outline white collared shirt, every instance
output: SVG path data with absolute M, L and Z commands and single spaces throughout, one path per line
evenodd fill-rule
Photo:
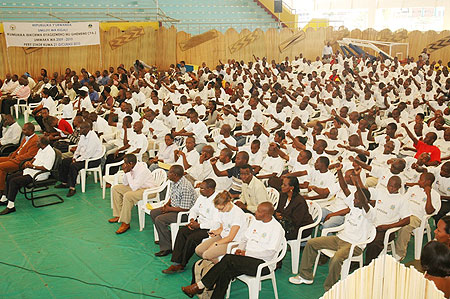
M 127 173 L 123 176 L 123 185 L 127 185 L 134 191 L 141 189 L 144 189 L 156 187 L 155 181 L 151 172 L 148 168 L 146 162 L 137 162 L 131 171 Z
M 82 135 L 81 134 L 80 139 L 73 157 L 77 162 L 98 157 L 102 152 L 103 148 L 100 139 L 94 131 L 90 130 L 86 136 Z
M 40 148 L 34 158 L 33 166 L 43 166 L 45 169 L 50 170 L 52 169 L 56 156 L 54 149 L 49 145 L 47 145 L 44 149 Z M 42 170 L 38 170 L 30 168 L 27 168 L 23 170 L 23 175 L 29 175 L 32 177 L 36 174 Z M 51 174 L 47 172 L 41 174 L 36 177 L 36 180 L 38 181 L 47 180 L 50 175 Z
M 22 129 L 18 123 L 14 122 L 13 124 L 7 127 L 3 127 L 2 130 L 2 137 L 0 140 L 1 145 L 12 144 L 17 144 L 20 142 L 21 132 L 22 134 Z

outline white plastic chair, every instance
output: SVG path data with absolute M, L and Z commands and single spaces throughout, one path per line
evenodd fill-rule
M 271 261 L 260 264 L 257 269 L 256 276 L 241 275 L 236 278 L 248 285 L 249 291 L 249 299 L 258 299 L 262 281 L 270 279 L 272 282 L 275 298 L 278 299 L 277 287 L 275 273 L 276 264 L 283 259 L 285 255 L 287 250 L 287 245 L 286 240 L 283 236 L 283 239 L 278 250 L 277 256 Z M 266 267 L 268 267 L 270 271 L 268 275 L 262 275 L 262 270 Z M 231 287 L 231 282 L 228 288 L 226 296 L 227 299 L 230 297 Z M 235 248 L 231 251 L 233 252 L 237 249 Z
M 110 174 L 110 168 L 120 166 L 125 162 L 122 160 L 116 163 L 106 164 L 105 173 L 103 177 L 102 194 L 102 199 L 105 199 L 106 188 L 106 184 L 108 183 L 111 184 L 111 189 L 116 184 L 115 180 L 117 176 L 123 175 L 123 171 L 121 174 L 120 171 L 113 175 Z
M 189 213 L 189 211 L 184 211 L 186 212 L 179 212 L 177 215 L 177 220 L 175 223 L 171 223 L 170 225 L 171 237 L 172 248 L 173 250 L 176 238 L 176 237 L 180 227 L 189 224 L 189 218 L 187 221 L 183 221 L 183 216 L 184 216 L 188 217 Z
M 98 166 L 90 168 L 88 167 L 89 162 L 99 160 L 105 155 L 106 151 L 106 150 L 105 146 L 102 146 L 102 154 L 97 157 L 93 157 L 95 158 L 85 160 L 85 164 L 84 168 L 80 170 L 79 175 L 79 176 L 81 180 L 81 185 L 82 193 L 85 193 L 86 180 L 87 172 L 93 172 L 94 174 L 94 182 L 97 183 L 97 173 L 100 184 L 100 187 L 102 187 L 102 171 L 101 162 Z
M 309 212 L 314 222 L 308 225 L 299 228 L 298 233 L 297 239 L 293 240 L 288 240 L 287 243 L 291 248 L 291 253 L 292 271 L 293 275 L 298 273 L 300 254 L 301 243 L 311 239 L 311 236 L 309 236 L 302 238 L 303 231 L 308 230 L 306 229 L 314 228 L 318 226 L 321 220 L 322 216 L 322 210 L 318 204 L 312 201 L 308 200 L 307 201 Z
M 273 205 L 275 210 L 277 208 L 279 200 L 279 193 L 276 189 L 269 187 L 267 188 L 266 188 L 269 200 Z
M 16 119 L 20 118 L 19 117 L 19 108 L 23 108 L 25 110 L 27 109 L 28 101 L 28 99 L 26 98 L 17 98 L 17 104 L 16 104 L 12 107 L 11 108 L 11 113 L 13 108 L 15 113 Z M 39 104 L 34 107 L 36 107 L 40 104 L 38 103 L 36 104 Z
M 355 247 L 361 248 L 368 244 L 374 240 L 376 235 L 376 230 L 375 226 L 373 226 L 366 240 L 360 243 L 352 244 L 351 245 L 348 257 L 343 263 L 341 270 L 341 279 L 345 279 L 349 273 L 351 262 L 358 262 L 360 267 L 364 266 L 363 265 L 363 253 L 357 256 L 353 256 L 354 251 Z M 320 252 L 321 253 L 331 258 L 335 255 L 335 251 L 326 249 L 319 250 L 315 263 L 313 271 L 313 276 L 315 276 L 320 256 Z M 343 229 L 345 225 L 341 225 L 341 226 L 325 229 L 322 230 L 322 236 L 326 236 L 328 233 L 337 232 Z
M 142 196 L 142 200 L 137 203 L 138 208 L 138 212 L 140 231 L 144 230 L 145 224 L 145 214 L 150 214 L 151 210 L 147 208 L 147 203 L 152 205 L 154 208 L 165 203 L 169 197 L 169 181 L 167 180 L 167 176 L 166 172 L 162 169 L 157 169 L 152 172 L 153 177 L 155 181 L 156 187 L 150 188 L 145 190 Z M 160 202 L 159 193 L 163 191 L 167 186 L 166 198 Z M 149 198 L 149 195 L 154 195 L 152 194 L 156 194 L 156 196 L 152 198 Z M 156 229 L 154 229 L 155 233 L 155 237 L 157 236 Z M 154 240 L 157 241 L 157 239 Z
M 383 251 L 379 254 L 387 254 L 389 250 L 391 251 L 393 256 L 396 256 L 395 245 L 395 239 L 394 239 L 391 241 L 389 241 L 390 235 L 396 232 L 402 228 L 400 227 L 394 227 L 396 228 L 391 228 L 386 231 L 384 239 L 384 246 Z
M 29 121 L 29 116 L 34 108 L 38 107 L 40 103 L 30 103 L 26 105 L 24 109 L 24 123 L 30 122 Z M 18 113 L 18 109 L 16 112 L 16 116 Z M 21 106 L 22 104 L 18 105 Z
M 415 256 L 415 260 L 420 260 L 421 253 L 423 242 L 423 237 L 425 233 L 427 236 L 427 240 L 430 241 L 432 240 L 431 235 L 431 229 L 429 223 L 429 221 L 430 217 L 431 217 L 437 213 L 437 210 L 434 214 L 430 215 L 426 215 L 422 218 L 421 223 L 421 225 L 417 228 L 413 230 L 414 240 Z

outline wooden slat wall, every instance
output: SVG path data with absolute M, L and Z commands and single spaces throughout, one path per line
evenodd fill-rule
M 117 28 L 113 27 L 108 31 L 101 31 L 101 46 L 94 46 L 67 48 L 44 48 L 29 54 L 25 53 L 22 48 L 11 47 L 7 50 L 4 34 L 0 34 L 0 77 L 4 77 L 7 72 L 22 74 L 27 71 L 34 75 L 39 74 L 41 68 L 46 68 L 50 74 L 55 71 L 62 73 L 67 66 L 78 72 L 83 67 L 92 72 L 112 66 L 116 67 L 122 63 L 128 67 L 133 64 L 136 59 L 140 59 L 149 64 L 155 64 L 161 69 L 167 69 L 170 64 L 183 60 L 190 64 L 201 65 L 202 61 L 213 67 L 220 61 L 225 62 L 231 58 L 247 62 L 253 59 L 252 55 L 262 57 L 266 56 L 270 62 L 273 59 L 277 61 L 283 60 L 286 56 L 292 59 L 302 53 L 307 58 L 313 60 L 321 54 L 325 41 L 331 41 L 345 37 L 373 40 L 409 42 L 409 56 L 417 57 L 425 46 L 439 39 L 450 35 L 450 31 L 443 31 L 439 33 L 434 31 L 422 32 L 417 31 L 407 32 L 392 32 L 388 29 L 377 31 L 372 29 L 347 31 L 334 31 L 332 27 L 315 30 L 309 27 L 305 33 L 305 39 L 280 53 L 278 45 L 296 33 L 292 30 L 285 28 L 281 30 L 271 29 L 265 32 L 259 31 L 259 38 L 231 55 L 230 46 L 240 39 L 252 33 L 249 29 L 238 32 L 231 28 L 224 33 L 218 32 L 218 37 L 197 46 L 186 51 L 182 51 L 179 44 L 192 36 L 182 31 L 178 32 L 174 27 L 168 28 L 162 27 L 156 30 L 150 27 L 144 28 L 146 34 L 112 51 L 108 42 L 124 33 Z M 432 53 L 431 58 L 437 60 L 441 59 L 445 63 L 450 60 L 450 45 Z M 401 47 L 397 47 L 393 53 L 401 51 Z

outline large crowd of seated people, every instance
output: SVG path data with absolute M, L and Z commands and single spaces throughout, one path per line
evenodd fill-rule
M 386 231 L 397 230 L 388 237 L 394 244 L 394 257 L 401 262 L 406 256 L 412 232 L 431 216 L 437 225 L 441 239 L 449 234 L 450 190 L 450 64 L 431 60 L 426 50 L 416 59 L 400 60 L 369 56 L 344 56 L 339 52 L 311 61 L 301 56 L 277 62 L 257 57 L 248 62 L 231 60 L 211 67 L 205 65 L 188 72 L 184 61 L 162 72 L 138 60 L 128 69 L 123 65 L 106 70 L 76 71 L 67 68 L 64 74 L 42 72 L 37 76 L 9 74 L 0 82 L 1 145 L 16 144 L 17 150 L 0 159 L 0 205 L 5 206 L 0 215 L 14 214 L 17 190 L 34 179 L 45 180 L 48 174 L 34 175 L 39 171 L 51 170 L 55 159 L 53 148 L 62 152 L 57 188 L 67 188 L 67 198 L 77 193 L 77 177 L 88 159 L 90 167 L 98 167 L 112 175 L 122 170 L 124 180 L 112 187 L 112 223 L 118 223 L 117 235 L 130 230 L 131 212 L 146 190 L 157 186 L 152 175 L 158 169 L 166 169 L 170 188 L 157 196 L 168 201 L 149 212 L 158 235 L 159 252 L 154 253 L 158 257 L 172 255 L 172 265 L 162 273 L 174 274 L 185 270 L 191 257 L 196 253 L 203 263 L 196 263 L 192 285 L 181 288 L 189 297 L 202 293 L 223 299 L 231 279 L 241 274 L 254 275 L 261 263 L 274 259 L 283 240 L 312 237 L 304 246 L 299 273 L 288 280 L 293 284 L 312 284 L 314 279 L 313 267 L 320 250 L 330 249 L 336 252 L 329 262 L 329 273 L 323 286 L 327 291 L 339 280 L 343 261 L 348 257 L 351 244 L 358 244 L 368 239 L 371 232 L 376 231 L 372 242 L 355 248 L 353 255 L 365 254 L 366 265 L 384 251 Z M 312 203 L 317 203 L 322 212 L 319 229 L 341 228 L 336 235 L 315 237 L 311 227 L 298 236 L 299 229 L 315 221 L 310 213 Z M 180 212 L 186 212 L 188 224 L 180 228 L 174 241 L 169 228 Z M 15 109 L 28 114 L 36 124 L 29 122 L 20 127 L 13 116 Z M 442 251 L 439 246 L 429 245 L 425 253 L 427 270 L 434 265 L 429 251 Z M 280 200 L 274 205 L 268 188 L 278 190 Z M 239 245 L 233 254 L 227 253 L 232 241 Z M 430 271 L 429 275 L 442 276 L 442 271 Z M 33 103 L 31 110 L 22 108 Z

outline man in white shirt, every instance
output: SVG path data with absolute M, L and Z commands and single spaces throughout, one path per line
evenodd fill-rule
M 243 274 L 253 276 L 255 276 L 259 265 L 265 262 L 273 260 L 278 252 L 284 237 L 284 231 L 280 224 L 273 218 L 274 208 L 270 202 L 264 202 L 259 204 L 255 213 L 256 220 L 253 220 L 245 232 L 237 250 L 232 254 L 227 254 L 222 258 L 220 262 L 213 266 L 200 281 L 191 285 L 186 287 L 182 287 L 182 291 L 190 297 L 200 293 L 205 289 L 214 289 L 212 298 L 224 298 L 227 290 L 232 279 Z M 262 275 L 268 275 L 269 269 L 263 267 Z
M 168 274 L 183 272 L 189 260 L 195 252 L 195 248 L 205 239 L 209 237 L 208 232 L 211 229 L 215 229 L 215 222 L 217 211 L 213 202 L 218 193 L 215 189 L 216 185 L 215 181 L 212 179 L 205 179 L 200 186 L 200 195 L 195 202 L 194 206 L 190 209 L 188 217 L 189 224 L 180 228 L 177 235 L 175 242 L 171 260 L 173 263 L 169 268 L 162 271 L 163 273 Z
M 330 198 L 338 192 L 339 188 L 337 183 L 336 178 L 328 169 L 329 161 L 328 157 L 320 156 L 316 161 L 314 165 L 315 169 L 311 174 L 308 174 L 310 180 L 307 185 L 308 191 L 308 195 L 303 197 L 308 200 L 323 200 L 319 203 L 324 206 L 327 204 L 325 200 Z
M 300 267 L 299 275 L 289 278 L 289 282 L 296 284 L 313 284 L 313 267 L 319 250 L 324 249 L 330 249 L 336 252 L 330 260 L 328 275 L 324 283 L 324 287 L 326 291 L 332 287 L 339 279 L 343 261 L 348 258 L 351 244 L 360 243 L 366 240 L 374 228 L 375 216 L 375 210 L 369 205 L 370 193 L 367 189 L 362 189 L 359 183 L 357 189 L 354 195 L 354 199 L 347 197 L 345 201 L 349 208 L 348 213 L 345 215 L 344 228 L 334 236 L 322 236 L 309 240 L 303 251 Z M 357 256 L 362 254 L 363 249 L 356 246 L 353 255 Z M 352 180 L 356 186 L 358 177 L 352 175 Z
M 428 171 L 432 172 L 435 176 L 435 190 L 439 193 L 441 201 L 441 208 L 437 214 L 433 217 L 436 223 L 444 216 L 450 212 L 450 161 L 448 161 L 439 167 L 434 168 L 430 167 Z
M 12 115 L 8 114 L 4 115 L 3 116 L 2 136 L 0 139 L 0 145 L 15 144 L 19 144 L 21 135 L 22 133 L 22 129 L 19 124 L 15 121 Z
M 185 145 L 183 149 L 175 150 L 174 152 L 175 160 L 175 164 L 182 165 L 185 170 L 185 171 L 194 165 L 198 163 L 199 163 L 199 159 L 200 155 L 199 154 L 195 149 L 195 138 L 193 137 L 187 137 L 185 143 Z
M 398 261 L 403 260 L 407 252 L 407 248 L 411 235 L 412 231 L 421 225 L 422 220 L 425 215 L 431 215 L 437 213 L 441 207 L 441 203 L 439 193 L 431 188 L 435 180 L 435 176 L 431 173 L 426 173 L 422 173 L 417 184 L 409 188 L 405 195 L 411 214 L 409 224 L 404 226 L 399 230 L 397 239 L 395 242 L 395 246 L 396 256 L 394 256 Z
M 95 109 L 92 104 L 91 100 L 89 96 L 89 91 L 87 87 L 83 86 L 78 90 L 79 94 L 78 100 L 75 103 L 74 107 L 80 112 L 82 111 L 93 112 Z
M 174 144 L 174 139 L 173 135 L 169 133 L 165 135 L 164 144 L 161 143 L 159 147 L 158 155 L 154 157 L 149 159 L 147 163 L 149 166 L 149 170 L 153 171 L 158 168 L 158 162 L 160 162 L 168 164 L 173 164 L 175 161 L 175 151 L 178 150 L 178 146 L 175 142 Z
M 130 228 L 131 214 L 131 210 L 138 201 L 142 200 L 142 195 L 145 189 L 156 187 L 155 182 L 150 170 L 147 167 L 146 163 L 142 162 L 138 162 L 137 157 L 133 154 L 127 154 L 124 158 L 124 163 L 122 166 L 124 173 L 122 184 L 115 185 L 112 189 L 113 205 L 113 215 L 114 217 L 108 220 L 111 223 L 116 223 L 121 222 L 121 225 L 115 234 L 121 234 L 125 232 Z
M 233 156 L 233 152 L 230 149 L 226 148 L 220 151 L 219 157 L 212 158 L 210 161 L 211 165 L 215 165 L 215 166 L 219 172 L 227 171 L 229 169 L 233 168 L 234 164 L 231 160 Z M 231 188 L 233 181 L 231 177 L 225 176 L 217 176 L 214 171 L 210 175 L 211 178 L 215 180 L 216 184 L 216 188 L 219 192 L 223 191 L 227 191 Z
M 333 50 L 330 44 L 330 42 L 326 42 L 328 43 L 324 46 L 322 54 L 323 59 L 324 58 L 328 58 L 333 54 Z
M 385 234 L 388 229 L 398 227 L 402 227 L 409 224 L 411 214 L 409 210 L 408 202 L 404 195 L 399 192 L 402 186 L 402 182 L 399 176 L 392 176 L 388 181 L 387 187 L 382 187 L 371 191 L 373 198 L 373 203 L 376 214 L 375 221 L 375 225 L 377 229 L 377 233 L 374 240 L 369 244 L 367 246 L 365 257 L 365 265 L 367 265 L 381 253 L 384 247 Z M 395 236 L 391 234 L 390 238 L 393 239 Z
M 92 121 L 93 125 L 93 129 L 97 134 L 100 138 L 103 135 L 110 136 L 112 133 L 112 128 L 104 118 L 98 116 L 97 113 L 93 112 L 89 114 L 89 119 Z M 109 140 L 113 138 L 109 137 L 106 137 L 105 141 L 106 140 Z
M 190 114 L 190 120 L 191 122 L 184 128 L 179 131 L 174 133 L 174 136 L 194 136 L 197 144 L 196 146 L 196 150 L 200 152 L 205 144 L 206 144 L 206 140 L 205 136 L 208 135 L 208 130 L 205 124 L 200 120 L 197 112 L 193 110 Z
M 0 215 L 5 215 L 16 211 L 14 203 L 19 189 L 29 184 L 34 180 L 39 181 L 46 180 L 50 174 L 49 172 L 43 173 L 34 178 L 36 174 L 42 171 L 48 171 L 52 169 L 56 157 L 55 152 L 49 144 L 49 140 L 46 136 L 42 136 L 38 143 L 39 149 L 35 157 L 30 161 L 25 162 L 23 165 L 23 171 L 16 172 L 8 176 L 7 178 L 5 194 L 0 201 L 0 205 L 4 205 L 8 206 L 0 213 Z
M 88 167 L 95 167 L 101 164 L 101 157 L 98 157 L 102 154 L 103 148 L 100 140 L 96 133 L 92 129 L 92 122 L 83 122 L 80 126 L 80 132 L 81 136 L 76 149 L 72 158 L 67 158 L 63 159 L 59 169 L 59 174 L 61 183 L 54 188 L 69 188 L 67 195 L 68 198 L 76 194 L 75 186 L 78 173 L 85 165 L 85 160 L 96 158 L 99 159 L 89 162 Z

